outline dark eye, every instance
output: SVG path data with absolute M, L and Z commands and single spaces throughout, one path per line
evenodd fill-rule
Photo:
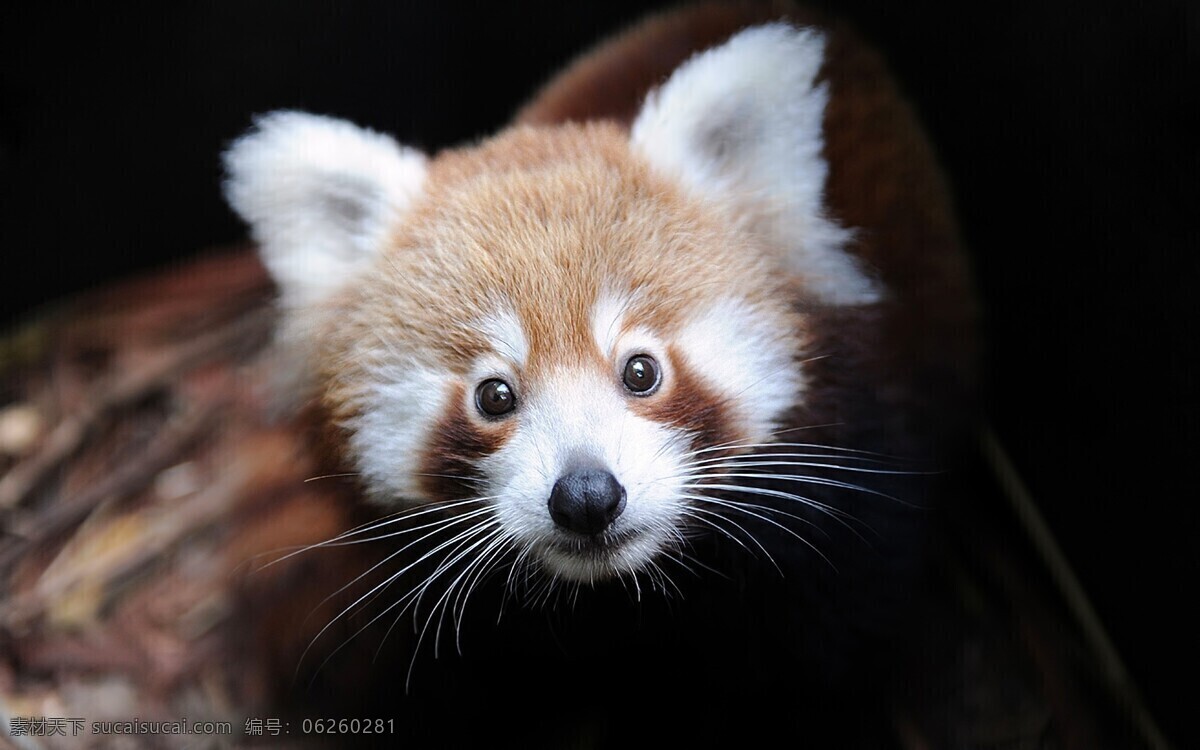
M 515 406 L 515 395 L 509 385 L 501 379 L 490 379 L 480 384 L 476 391 L 476 406 L 484 414 L 490 416 L 501 416 L 511 411 Z
M 628 389 L 635 394 L 643 396 L 648 395 L 656 389 L 660 381 L 660 372 L 658 364 L 651 356 L 640 354 L 630 358 L 625 365 L 623 376 L 623 382 Z

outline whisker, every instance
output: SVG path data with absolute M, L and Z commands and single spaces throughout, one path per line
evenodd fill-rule
M 414 652 L 419 651 L 427 630 L 430 626 L 440 606 L 442 611 L 437 617 L 438 623 L 434 633 L 433 655 L 435 659 L 439 657 L 442 626 L 444 622 L 447 608 L 450 604 L 450 596 L 473 565 L 481 559 L 477 555 L 472 561 L 450 584 L 430 609 L 430 613 L 418 639 Z M 445 563 L 443 567 L 448 570 L 480 546 L 488 543 L 504 532 L 498 525 L 491 531 L 456 553 L 454 559 Z M 422 595 L 437 575 L 436 573 L 425 584 Z M 415 652 L 414 659 L 410 666 L 410 677 L 412 666 L 415 662 Z
M 739 512 L 775 527 L 810 546 L 811 542 L 798 533 L 796 529 L 789 528 L 769 516 L 763 515 L 763 512 L 771 512 L 793 518 L 817 529 L 821 530 L 816 524 L 801 517 L 792 515 L 787 512 L 750 503 L 741 503 L 736 500 L 703 496 L 695 496 L 695 494 L 688 494 L 686 498 L 716 505 Z M 813 551 L 817 551 L 815 546 Z
M 479 567 L 473 580 L 468 582 L 464 591 L 460 592 L 461 606 L 456 598 L 455 607 L 457 611 L 456 627 L 456 650 L 461 656 L 461 630 L 467 602 L 476 588 L 503 564 L 503 559 L 511 549 L 511 538 L 506 535 L 493 542 L 480 556 L 485 562 Z
M 628 571 L 631 577 L 635 592 L 636 600 L 637 602 L 641 602 L 642 598 L 642 592 L 640 583 L 638 579 L 638 570 L 631 565 Z M 620 577 L 624 579 L 624 572 L 622 572 Z
M 569 601 L 572 614 L 577 610 L 579 593 L 582 588 L 582 584 L 576 581 L 572 581 L 570 585 Z
M 693 514 L 700 513 L 724 521 L 743 533 L 757 547 L 782 576 L 782 571 L 774 559 L 753 534 L 735 521 L 723 515 L 701 507 L 693 506 L 685 515 L 710 526 L 741 546 L 751 555 L 757 557 L 745 544 L 728 530 L 714 523 Z M 690 497 L 694 499 L 703 501 L 708 499 L 701 497 Z
M 748 503 L 727 498 L 717 498 L 705 496 L 706 500 L 713 502 L 724 502 L 746 507 L 751 507 L 762 511 L 789 518 L 809 526 L 829 539 L 828 532 L 811 519 L 800 516 L 782 509 L 755 503 Z M 684 489 L 697 490 L 703 489 L 704 486 L 685 485 Z M 690 494 L 684 496 L 691 498 Z
M 464 475 L 460 475 L 440 473 L 424 472 L 413 472 L 413 476 L 440 478 L 444 478 L 472 484 L 478 486 L 486 483 L 481 478 Z
M 807 546 L 818 555 L 836 572 L 836 568 L 824 553 L 808 540 L 794 530 L 767 516 L 755 512 L 749 508 L 761 508 L 761 506 L 748 505 L 743 503 L 708 497 L 687 495 L 691 499 L 707 502 L 739 512 L 769 524 L 789 534 Z
M 510 597 L 516 598 L 515 580 L 518 573 L 523 574 L 524 585 L 528 585 L 528 577 L 530 573 L 528 569 L 528 558 L 534 548 L 526 543 L 518 553 L 509 571 L 504 588 L 504 595 L 497 618 L 497 624 L 503 616 L 505 605 Z
M 866 542 L 862 537 L 847 521 L 853 521 L 860 523 L 878 537 L 878 533 L 864 522 L 845 511 L 800 495 L 756 486 L 713 484 L 685 485 L 690 489 L 701 491 L 708 489 L 742 493 L 782 499 L 801 503 L 825 514 Z
M 369 574 L 415 545 L 435 535 L 445 529 L 484 514 L 492 509 L 485 507 L 447 519 L 443 519 L 411 529 L 415 530 L 431 528 L 435 530 L 412 541 L 397 549 L 373 565 L 337 590 L 323 599 L 313 611 L 332 599 Z M 377 589 L 371 589 L 364 597 L 370 596 Z M 407 569 L 403 569 L 399 572 L 402 574 Z M 366 601 L 368 605 L 374 599 Z
M 535 602 L 536 606 L 542 607 L 546 607 L 549 603 L 552 593 L 553 595 L 560 584 L 560 580 L 558 576 L 546 573 L 539 565 L 537 569 L 543 573 L 544 589 L 543 596 L 540 600 Z
M 699 576 L 687 563 L 689 562 L 705 570 L 726 580 L 731 580 L 731 577 L 726 573 L 708 565 L 698 558 L 689 554 L 684 549 L 678 549 L 679 558 L 672 558 L 683 568 L 693 575 Z
M 440 504 L 434 507 L 424 506 L 418 511 L 409 513 L 400 518 L 394 518 L 369 526 L 344 533 L 332 539 L 329 543 L 321 546 L 342 546 L 376 541 L 406 534 L 425 526 L 407 528 L 374 537 L 349 541 L 344 540 L 356 535 L 370 532 L 401 521 L 462 506 L 487 502 L 496 498 L 492 497 L 480 497 Z M 469 512 L 473 514 L 490 509 L 485 507 Z
M 405 604 L 384 634 L 374 654 L 377 659 L 391 632 L 404 614 L 419 598 L 436 577 L 448 567 L 444 561 L 424 581 L 399 598 L 363 625 L 332 653 L 326 659 L 322 666 L 339 650 L 373 624 L 400 605 Z M 458 544 L 450 554 L 459 550 L 474 537 L 497 525 L 493 519 L 476 524 L 426 553 L 416 561 L 392 576 L 386 583 L 391 583 L 401 574 L 445 547 Z M 411 678 L 412 666 L 419 652 L 419 642 L 418 647 L 413 650 L 413 661 L 410 665 L 409 674 Z M 406 692 L 409 685 L 406 680 Z
M 790 499 L 812 508 L 830 518 L 848 531 L 870 548 L 874 549 L 874 545 L 851 523 L 856 524 L 871 534 L 875 539 L 883 539 L 882 535 L 870 524 L 850 513 L 841 509 L 812 499 L 805 496 L 792 493 L 783 493 L 750 486 L 739 486 L 738 489 L 726 488 L 726 491 L 737 492 L 745 494 Z M 828 539 L 828 532 L 808 519 L 802 519 L 819 529 Z M 775 513 L 785 513 L 778 508 L 769 508 Z M 704 485 L 709 488 L 716 485 Z
M 671 587 L 682 600 L 685 597 L 682 591 L 670 576 L 666 572 L 666 571 L 653 560 L 649 560 L 647 564 L 649 569 L 658 573 L 662 584 L 662 589 L 664 596 L 667 595 L 667 584 Z M 675 560 L 668 555 L 670 559 Z
M 312 482 L 319 480 L 337 478 L 354 477 L 361 476 L 361 473 L 357 472 L 346 472 L 344 473 L 337 473 L 321 475 L 310 477 L 303 480 L 304 483 Z
M 692 477 L 698 481 L 685 484 L 684 488 L 702 491 L 706 489 L 749 494 L 757 494 L 762 496 L 779 498 L 801 503 L 835 518 L 853 520 L 859 520 L 846 511 L 836 507 L 813 499 L 806 496 L 774 489 L 742 484 L 733 485 L 721 484 L 702 480 L 711 480 L 720 479 L 728 475 L 722 474 L 703 474 Z
M 422 562 L 431 555 L 454 543 L 465 535 L 473 534 L 481 526 L 486 527 L 489 522 L 485 521 L 470 528 L 436 547 L 390 575 L 383 581 L 361 596 L 331 619 L 309 642 L 297 662 L 297 674 L 308 653 L 325 632 L 350 611 L 396 580 L 406 572 Z M 452 519 L 425 535 L 394 552 L 382 561 L 360 575 L 333 595 L 339 593 L 370 572 L 415 544 L 431 537 L 457 523 L 468 518 L 462 516 Z M 393 604 L 357 631 L 328 655 L 314 673 L 313 680 L 333 656 L 380 617 L 396 605 Z M 481 508 L 476 514 L 483 512 Z
M 860 485 L 828 478 L 803 475 L 756 473 L 731 473 L 724 472 L 716 474 L 695 476 L 711 476 L 717 478 L 727 477 L 732 478 L 746 478 L 763 479 L 833 487 L 856 491 L 881 497 L 913 509 L 921 510 L 919 506 L 884 492 Z
M 484 497 L 452 502 L 433 503 L 410 509 L 405 509 L 388 515 L 381 519 L 374 519 L 321 542 L 292 548 L 290 552 L 264 565 L 255 572 L 259 572 L 299 554 L 315 549 L 344 546 L 351 544 L 364 543 L 401 535 L 428 526 L 414 527 L 377 537 L 349 542 L 343 541 L 359 534 L 367 533 L 386 526 L 420 516 L 474 503 L 484 502 L 494 498 Z M 280 549 L 256 554 L 255 558 L 284 551 Z
M 436 580 L 461 560 L 474 545 L 471 540 L 490 529 L 490 533 L 495 533 L 500 527 L 499 522 L 494 518 L 482 523 L 477 524 L 467 531 L 459 535 L 451 542 L 454 546 L 422 581 L 413 587 L 404 598 L 413 597 L 412 602 L 414 614 L 414 634 L 417 633 L 417 623 L 415 618 L 418 617 L 422 599 Z
M 696 475 L 696 477 L 721 478 L 746 478 L 769 479 L 776 481 L 793 481 L 797 483 L 834 487 L 853 490 L 882 497 L 914 509 L 919 509 L 919 507 L 879 491 L 836 480 L 814 477 L 783 475 L 721 473 L 710 475 Z M 705 484 L 698 486 L 706 488 L 733 491 L 755 490 L 764 495 L 801 501 L 813 507 L 822 508 L 837 512 L 834 508 L 802 496 L 762 487 L 742 485 Z
M 492 569 L 492 562 L 506 551 L 508 543 L 507 534 L 502 528 L 498 528 L 486 545 L 465 568 L 460 576 L 451 586 L 451 590 L 457 587 L 458 591 L 452 602 L 447 602 L 442 613 L 448 608 L 455 635 L 455 649 L 458 654 L 462 655 L 461 640 L 461 631 L 467 600 L 483 575 Z M 439 632 L 441 626 L 439 620 Z
M 696 455 L 710 452 L 728 450 L 737 450 L 745 448 L 766 447 L 779 446 L 788 444 L 772 440 L 761 442 L 749 442 L 742 437 L 691 450 L 685 455 Z M 812 425 L 768 432 L 767 436 L 771 437 L 788 432 L 815 429 L 838 425 Z M 824 447 L 815 444 L 814 447 Z
M 725 443 L 704 447 L 690 451 L 687 455 L 692 456 L 724 450 L 766 448 L 770 449 L 785 448 L 796 448 L 831 451 L 848 454 L 874 457 L 885 462 L 898 463 L 908 463 L 906 459 L 878 452 L 819 443 L 771 441 L 761 442 L 730 441 Z
M 690 468 L 725 463 L 732 465 L 759 465 L 751 462 L 761 459 L 820 459 L 881 464 L 887 464 L 874 458 L 859 456 L 841 456 L 824 453 L 758 452 L 744 454 L 716 456 L 687 462 L 683 465 Z M 808 467 L 827 468 L 842 471 L 890 475 L 915 476 L 937 475 L 942 472 L 928 471 L 872 468 L 842 464 L 830 464 L 807 461 L 794 461 L 789 460 L 769 462 L 760 465 L 787 465 Z

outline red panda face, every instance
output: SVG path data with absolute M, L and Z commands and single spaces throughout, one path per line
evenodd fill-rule
M 340 364 L 327 396 L 351 434 L 352 451 L 372 493 L 383 502 L 464 504 L 480 541 L 541 564 L 556 576 L 587 581 L 639 570 L 673 548 L 710 510 L 694 502 L 693 464 L 768 438 L 784 411 L 798 402 L 802 389 L 800 323 L 766 270 L 769 260 L 763 247 L 731 233 L 630 153 L 626 137 L 615 128 L 592 127 L 551 132 L 521 131 L 430 168 L 427 198 L 360 286 L 348 292 L 324 357 Z
M 646 103 L 629 131 L 612 123 L 512 129 L 477 147 L 450 151 L 431 160 L 382 136 L 338 121 L 297 113 L 271 114 L 227 153 L 227 197 L 250 225 L 281 292 L 281 342 L 300 354 L 296 370 L 307 373 L 347 436 L 346 450 L 371 498 L 386 505 L 434 504 L 457 515 L 452 554 L 536 563 L 556 577 L 585 581 L 651 568 L 657 555 L 671 553 L 692 529 L 711 526 L 715 509 L 697 479 L 715 457 L 765 443 L 787 411 L 804 402 L 805 325 L 797 305 L 859 305 L 877 302 L 881 292 L 843 247 L 851 234 L 825 215 L 821 120 L 829 91 L 816 81 L 824 50 L 821 35 L 776 24 L 748 30 L 683 65 Z

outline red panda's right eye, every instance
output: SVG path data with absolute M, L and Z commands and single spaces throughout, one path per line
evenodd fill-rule
M 511 411 L 515 406 L 515 395 L 510 387 L 505 381 L 497 379 L 491 379 L 480 384 L 476 391 L 476 404 L 478 409 L 487 416 L 501 416 Z

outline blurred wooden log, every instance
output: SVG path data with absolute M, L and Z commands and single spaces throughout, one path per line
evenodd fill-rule
M 9 340 L 29 343 L 7 346 L 3 375 L 8 408 L 43 427 L 1 457 L 0 499 L 4 536 L 0 551 L 0 692 L 5 716 L 87 717 L 87 721 L 205 719 L 230 720 L 239 732 L 246 716 L 278 716 L 279 677 L 296 665 L 295 647 L 314 631 L 297 623 L 348 578 L 329 555 L 317 573 L 300 557 L 256 574 L 272 554 L 325 540 L 351 525 L 343 484 L 336 481 L 305 482 L 318 473 L 302 420 L 274 420 L 270 415 L 272 288 L 255 255 L 245 249 L 223 253 L 89 295 L 32 323 Z M 85 746 L 60 737 L 49 745 Z

